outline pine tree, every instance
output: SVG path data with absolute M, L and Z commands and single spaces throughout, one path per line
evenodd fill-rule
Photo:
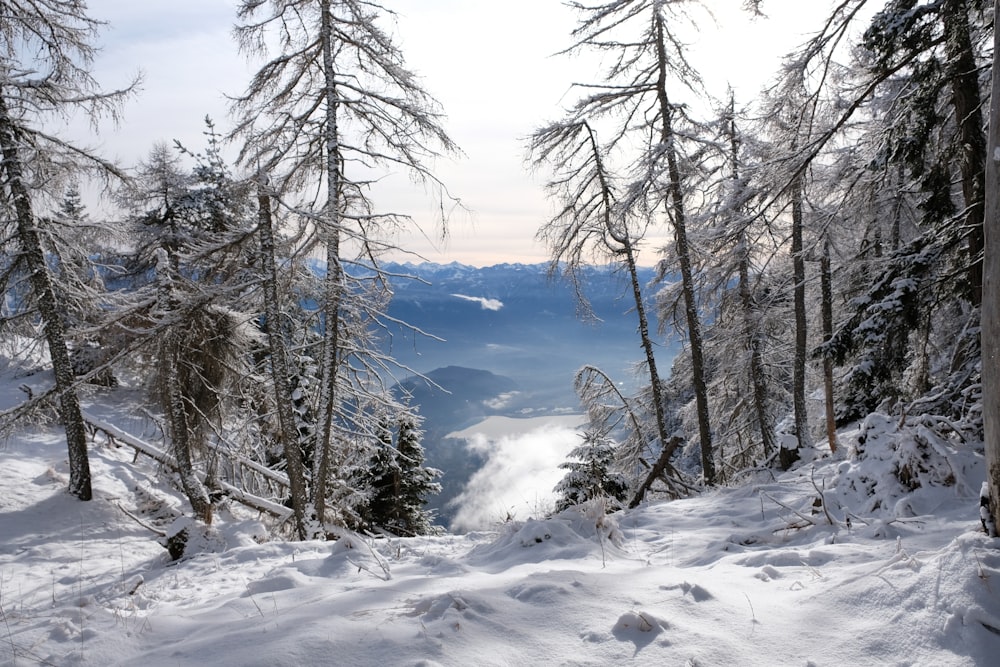
M 587 430 L 581 437 L 583 442 L 570 452 L 569 456 L 576 460 L 562 463 L 559 467 L 568 471 L 554 489 L 559 496 L 556 505 L 556 511 L 561 511 L 595 498 L 604 498 L 611 501 L 608 505 L 608 511 L 616 509 L 623 504 L 627 497 L 629 488 L 626 476 L 614 471 L 616 456 L 616 445 L 612 439 L 594 430 Z
M 394 445 L 392 431 L 384 423 L 380 429 L 379 440 L 369 462 L 370 498 L 365 513 L 369 526 L 383 529 L 395 534 L 407 536 L 428 534 L 432 530 L 433 514 L 424 509 L 430 496 L 440 492 L 441 486 L 435 480 L 442 474 L 438 470 L 424 466 L 424 451 L 421 442 L 420 417 L 414 412 L 405 410 L 397 418 Z

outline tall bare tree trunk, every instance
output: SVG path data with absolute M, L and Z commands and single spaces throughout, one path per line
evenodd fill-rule
M 986 180 L 984 282 L 981 338 L 983 347 L 982 364 L 984 433 L 989 501 L 988 511 L 992 519 L 993 530 L 1000 525 L 1000 32 L 994 25 L 994 52 L 988 145 L 990 158 L 986 162 Z M 995 0 L 995 17 L 1000 17 L 1000 0 Z
M 321 35 L 326 93 L 325 144 L 325 171 L 327 195 L 322 226 L 326 249 L 326 274 L 324 280 L 324 332 L 321 362 L 320 425 L 314 461 L 311 498 L 318 520 L 325 523 L 327 491 L 334 446 L 335 416 L 338 410 L 338 382 L 340 358 L 340 309 L 343 296 L 343 271 L 340 258 L 341 222 L 341 161 L 339 141 L 338 112 L 338 94 L 334 61 L 333 31 L 329 0 L 321 0 Z
M 829 239 L 825 237 L 821 259 L 821 302 L 822 335 L 824 341 L 830 341 L 833 335 L 832 277 Z M 826 428 L 829 446 L 832 452 L 836 452 L 837 446 L 834 398 L 833 361 L 829 356 L 824 355 L 823 364 Z
M 793 358 L 793 404 L 795 439 L 794 448 L 788 448 L 783 442 L 779 454 L 779 462 L 782 469 L 787 470 L 800 458 L 799 449 L 804 446 L 809 435 L 808 418 L 805 397 L 805 382 L 807 355 L 807 324 L 806 311 L 805 260 L 803 248 L 803 189 L 802 176 L 798 175 L 792 187 L 792 232 L 791 255 L 793 267 L 793 303 L 795 327 L 794 334 L 795 338 Z
M 661 382 L 659 376 L 644 303 L 638 277 L 635 253 L 631 241 L 626 235 L 624 248 L 639 325 L 641 343 L 645 355 L 652 396 L 658 436 L 660 444 L 660 454 L 650 473 L 634 494 L 629 504 L 630 509 L 636 507 L 643 499 L 645 494 L 656 480 L 667 473 L 669 469 L 669 461 L 680 441 L 676 438 L 670 439 L 666 430 L 666 416 L 664 412 L 664 402 Z
M 292 507 L 294 513 L 295 529 L 299 539 L 308 539 L 306 522 L 308 501 L 302 454 L 289 383 L 290 374 L 285 341 L 281 325 L 281 316 L 270 196 L 262 192 L 258 194 L 259 218 L 260 256 L 264 275 L 264 295 L 271 374 L 280 433 L 289 481 Z
M 163 384 L 161 388 L 169 431 L 172 452 L 175 458 L 182 488 L 190 503 L 195 517 L 207 524 L 212 522 L 211 503 L 204 485 L 195 473 L 191 433 L 186 402 L 187 398 L 180 374 L 183 350 L 183 337 L 180 330 L 182 323 L 168 321 L 166 330 L 160 343 L 160 380 Z M 158 297 L 162 313 L 168 317 L 180 310 L 178 300 L 173 293 L 172 281 L 179 273 L 179 263 L 175 254 L 161 247 L 157 252 L 157 265 Z
M 660 118 L 660 141 L 667 158 L 670 202 L 668 212 L 674 228 L 675 248 L 681 269 L 682 287 L 692 366 L 692 383 L 695 395 L 702 467 L 705 483 L 711 486 L 715 481 L 715 468 L 709 414 L 707 385 L 705 377 L 703 346 L 686 220 L 682 183 L 677 159 L 672 121 L 674 111 L 666 90 L 668 70 L 664 38 L 663 16 L 657 10 L 654 14 L 658 68 L 657 93 Z
M 770 458 L 775 452 L 775 446 L 773 428 L 767 406 L 767 386 L 763 364 L 761 336 L 755 314 L 756 309 L 750 283 L 751 249 L 746 227 L 742 225 L 737 240 L 738 284 L 737 289 L 741 305 L 746 341 L 750 353 L 749 364 L 749 375 L 752 388 L 754 409 L 764 456 Z M 731 99 L 728 121 L 726 129 L 730 143 L 730 154 L 732 177 L 734 181 L 738 181 L 740 175 L 739 166 L 739 146 L 735 120 L 735 101 Z
M 67 346 L 65 328 L 37 229 L 30 196 L 24 181 L 18 133 L 10 118 L 5 98 L 0 90 L 0 148 L 3 182 L 12 201 L 17 219 L 17 235 L 30 277 L 30 281 L 43 327 L 43 332 L 49 352 L 59 398 L 59 414 L 66 435 L 70 471 L 69 492 L 81 500 L 92 500 L 92 489 L 85 427 L 75 387 L 75 377 Z

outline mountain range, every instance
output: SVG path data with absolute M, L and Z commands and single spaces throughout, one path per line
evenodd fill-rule
M 388 312 L 391 320 L 406 322 L 409 326 L 392 323 L 387 326 L 386 350 L 414 374 L 401 379 L 395 388 L 401 397 L 406 395 L 424 418 L 424 444 L 429 465 L 444 470 L 443 492 L 430 503 L 445 522 L 451 513 L 447 506 L 484 462 L 482 454 L 470 451 L 462 440 L 447 437 L 490 416 L 539 417 L 583 412 L 573 390 L 574 375 L 583 365 L 595 365 L 626 386 L 636 381 L 631 369 L 642 359 L 634 310 L 626 277 L 608 267 L 586 267 L 580 284 L 596 318 L 583 320 L 573 286 L 564 281 L 549 279 L 547 265 L 504 264 L 480 268 L 455 263 L 446 265 L 426 264 L 388 264 L 394 295 Z M 676 351 L 677 342 L 669 341 L 658 350 L 659 361 L 665 371 Z M 640 277 L 645 285 L 654 280 L 654 269 L 644 269 Z M 653 314 L 651 287 L 648 311 Z

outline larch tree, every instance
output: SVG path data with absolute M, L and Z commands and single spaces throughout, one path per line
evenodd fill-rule
M 269 177 L 273 190 L 305 224 L 326 260 L 320 304 L 323 338 L 319 358 L 318 419 L 308 499 L 320 524 L 327 520 L 327 494 L 330 477 L 337 465 L 337 416 L 352 397 L 345 395 L 346 327 L 353 315 L 364 311 L 345 271 L 345 257 L 352 253 L 371 265 L 387 243 L 381 229 L 406 223 L 403 215 L 376 212 L 367 186 L 380 170 L 402 168 L 419 181 L 440 185 L 430 168 L 437 155 L 458 150 L 443 129 L 437 104 L 406 65 L 402 53 L 382 25 L 393 18 L 391 12 L 375 2 L 363 0 L 241 0 L 235 36 L 245 54 L 266 58 L 245 92 L 232 101 L 237 123 L 232 135 L 242 141 L 239 161 L 254 173 Z
M 30 296 L 53 367 L 58 412 L 66 434 L 70 467 L 69 492 L 83 501 L 92 498 L 92 492 L 85 430 L 69 351 L 71 334 L 63 317 L 64 305 L 48 258 L 52 240 L 73 232 L 47 224 L 42 212 L 57 202 L 67 182 L 89 171 L 103 176 L 120 175 L 115 166 L 43 129 L 46 121 L 81 113 L 96 121 L 103 116 L 117 117 L 120 102 L 130 90 L 102 92 L 89 72 L 97 48 L 92 43 L 101 24 L 87 16 L 85 4 L 77 0 L 47 0 L 35 2 L 0 1 L 0 197 L 0 225 L 5 253 L 17 261 L 4 267 L 1 286 L 8 288 L 15 276 L 27 276 Z
M 619 265 L 628 277 L 631 300 L 637 320 L 637 328 L 652 400 L 653 428 L 658 447 L 653 453 L 659 460 L 636 493 L 639 502 L 654 480 L 664 478 L 673 472 L 667 464 L 678 443 L 668 436 L 662 385 L 647 314 L 647 305 L 638 274 L 638 246 L 643 231 L 630 212 L 621 206 L 618 200 L 617 176 L 609 171 L 605 162 L 605 152 L 599 143 L 595 131 L 587 121 L 571 119 L 542 127 L 532 134 L 530 149 L 536 165 L 550 167 L 555 174 L 546 187 L 558 204 L 557 214 L 539 230 L 538 237 L 546 242 L 550 252 L 549 274 L 568 277 L 586 314 L 590 310 L 578 274 L 586 265 L 587 260 L 609 260 Z M 578 375 L 576 381 L 580 396 L 596 422 L 607 422 L 607 417 L 601 414 L 608 392 L 595 392 L 591 390 L 610 381 L 597 369 L 585 366 Z M 634 444 L 619 453 L 627 465 L 634 465 L 648 455 L 644 428 L 635 428 L 627 441 Z M 646 420 L 634 419 L 626 422 L 636 425 Z M 601 432 L 605 428 L 595 423 L 594 428 Z M 627 410 L 624 400 L 620 407 Z
M 586 122 L 606 136 L 602 151 L 619 155 L 634 166 L 624 177 L 627 184 L 621 196 L 621 206 L 641 221 L 666 221 L 674 237 L 669 253 L 676 261 L 661 271 L 677 270 L 681 276 L 683 324 L 689 347 L 703 478 L 707 484 L 714 484 L 715 472 L 697 288 L 695 284 L 696 255 L 689 239 L 686 172 L 682 171 L 681 152 L 686 135 L 678 131 L 685 120 L 685 107 L 670 98 L 673 87 L 691 92 L 700 90 L 700 79 L 683 54 L 683 43 L 674 29 L 679 21 L 687 21 L 683 8 L 688 2 L 664 2 L 660 0 L 615 0 L 594 5 L 572 2 L 568 4 L 581 14 L 572 36 L 574 42 L 564 53 L 596 52 L 610 63 L 599 82 L 575 85 L 583 95 L 568 111 L 566 124 Z M 667 457 L 673 452 L 669 446 L 660 452 Z
M 139 277 L 132 286 L 131 320 L 146 323 L 145 330 L 133 332 L 137 343 L 144 341 L 156 349 L 156 362 L 151 371 L 154 391 L 164 413 L 181 484 L 197 518 L 209 524 L 212 513 L 205 481 L 212 482 L 212 469 L 205 454 L 209 445 L 218 439 L 219 426 L 231 406 L 240 402 L 227 400 L 248 370 L 247 359 L 250 345 L 244 322 L 252 318 L 241 298 L 257 280 L 257 272 L 246 267 L 246 258 L 254 254 L 246 248 L 253 226 L 247 186 L 232 179 L 220 154 L 218 138 L 209 122 L 209 146 L 204 155 L 194 155 L 182 147 L 179 153 L 194 156 L 196 165 L 190 170 L 181 166 L 180 157 L 164 145 L 156 146 L 130 185 L 119 194 L 122 205 L 130 208 L 136 242 L 132 270 L 137 276 L 154 276 L 147 284 Z
M 765 273 L 774 241 L 765 220 L 756 210 L 765 195 L 754 177 L 766 155 L 767 145 L 755 139 L 742 125 L 750 123 L 737 110 L 733 94 L 717 121 L 716 160 L 703 195 L 701 242 L 711 250 L 702 268 L 704 279 L 715 296 L 715 313 L 706 329 L 706 356 L 713 371 L 709 379 L 709 394 L 715 442 L 723 468 L 719 477 L 727 479 L 776 456 L 775 413 L 783 403 L 780 364 L 774 362 L 774 342 L 781 327 L 775 321 L 780 317 L 770 302 L 772 277 Z

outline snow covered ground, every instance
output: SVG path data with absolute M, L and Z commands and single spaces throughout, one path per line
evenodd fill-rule
M 155 479 L 153 462 L 99 441 L 92 448 L 95 500 L 82 504 L 66 494 L 65 447 L 56 430 L 42 426 L 22 432 L 0 447 L 0 665 L 234 665 L 406 665 L 768 665 L 1000 665 L 1000 542 L 981 533 L 976 505 L 983 464 L 975 446 L 957 443 L 945 452 L 954 485 L 939 486 L 931 470 L 913 470 L 923 486 L 910 494 L 889 475 L 894 456 L 920 428 L 899 431 L 896 420 L 874 416 L 859 430 L 841 434 L 855 455 L 821 456 L 787 474 L 681 501 L 658 502 L 607 518 L 596 508 L 498 526 L 492 531 L 438 537 L 370 540 L 351 535 L 335 542 L 272 542 L 256 519 L 223 511 L 210 537 L 216 549 L 173 564 L 153 533 L 127 514 L 160 528 L 186 509 L 180 495 Z

